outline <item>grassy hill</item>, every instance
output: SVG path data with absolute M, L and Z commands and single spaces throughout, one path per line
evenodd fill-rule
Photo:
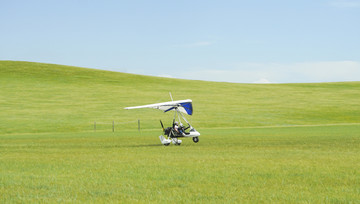
M 26 62 L 0 61 L 0 119 L 1 123 L 0 134 L 17 133 L 64 132 L 84 132 L 93 130 L 94 121 L 96 121 L 98 130 L 111 130 L 112 121 L 116 121 L 116 130 L 137 129 L 137 119 L 141 120 L 142 128 L 151 129 L 159 127 L 158 120 L 171 121 L 172 114 L 167 114 L 154 110 L 124 110 L 123 107 L 166 101 L 170 100 L 167 92 L 171 92 L 175 99 L 192 99 L 194 106 L 194 114 L 190 119 L 197 129 L 213 127 L 221 128 L 228 127 L 275 126 L 351 123 L 358 123 L 360 119 L 360 82 L 305 84 L 248 84 L 222 83 L 164 78 L 137 75 L 58 65 Z
M 24 62 L 0 61 L 0 203 L 174 203 L 358 203 L 360 199 L 360 82 L 307 84 L 242 84 L 206 82 L 153 77 L 48 64 Z M 194 115 L 188 118 L 201 134 L 199 143 L 193 143 L 191 139 L 184 139 L 181 146 L 162 146 L 157 136 L 161 134 L 159 119 L 170 124 L 173 115 L 152 109 L 124 110 L 123 107 L 165 101 L 169 100 L 168 92 L 172 92 L 174 99 L 193 99 Z M 142 131 L 137 131 L 137 119 L 141 119 Z M 112 133 L 112 120 L 116 122 L 116 132 Z M 97 124 L 97 132 L 92 131 L 94 120 Z

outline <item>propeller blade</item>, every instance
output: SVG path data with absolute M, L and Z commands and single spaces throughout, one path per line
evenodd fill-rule
M 163 131 L 165 131 L 162 121 L 160 119 L 160 121 Z

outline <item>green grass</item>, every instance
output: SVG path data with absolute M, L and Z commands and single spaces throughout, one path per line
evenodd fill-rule
M 349 125 L 347 126 L 267 128 L 211 129 L 202 129 L 203 136 L 197 145 L 190 140 L 184 140 L 182 146 L 173 146 L 165 147 L 159 144 L 158 137 L 159 131 L 145 131 L 140 134 L 134 130 L 115 133 L 45 134 L 1 136 L 0 183 L 1 200 L 7 202 L 100 202 L 175 202 L 187 203 L 192 202 L 225 202 L 229 203 L 240 202 L 262 202 L 357 203 L 360 197 L 360 125 Z
M 245 203 L 359 203 L 360 195 L 360 82 L 353 82 L 309 84 L 271 84 L 263 85 L 205 82 L 142 76 L 57 65 L 23 62 L 0 61 L 0 203 L 75 202 L 158 202 Z M 173 115 L 154 110 L 123 110 L 128 106 L 167 101 L 171 90 L 174 99 L 193 99 L 194 115 L 188 118 L 201 134 L 199 143 L 195 144 L 189 139 L 184 139 L 181 146 L 161 146 L 158 137 L 161 133 L 159 118 L 169 124 Z M 141 119 L 142 133 L 137 132 L 137 119 Z M 97 132 L 93 131 L 93 122 L 97 121 Z M 111 132 L 113 119 L 115 123 L 115 133 Z
M 78 68 L 56 65 L 22 62 L 0 61 L 0 122 L 0 134 L 13 133 L 76 132 L 92 131 L 94 120 L 99 124 L 99 129 L 110 130 L 114 120 L 118 130 L 137 129 L 137 119 L 142 120 L 142 127 L 146 129 L 160 127 L 158 120 L 171 121 L 172 115 L 149 109 L 131 110 L 124 110 L 123 107 L 167 101 L 171 99 L 167 93 L 171 91 L 174 99 L 193 99 L 194 114 L 190 119 L 196 128 L 220 127 L 279 126 L 310 124 L 359 123 L 360 119 L 360 82 L 308 84 L 268 84 L 264 85 L 204 82 L 143 76 Z

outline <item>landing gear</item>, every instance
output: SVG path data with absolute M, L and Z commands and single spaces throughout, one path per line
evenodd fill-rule
M 176 145 L 180 146 L 182 142 L 182 140 L 178 140 L 177 138 L 173 138 L 172 141 L 173 144 Z
M 162 144 L 166 146 L 170 145 L 171 141 L 170 139 L 166 139 L 163 135 L 160 135 L 159 138 Z
M 198 137 L 194 137 L 192 138 L 194 143 L 195 143 L 199 142 L 199 138 Z

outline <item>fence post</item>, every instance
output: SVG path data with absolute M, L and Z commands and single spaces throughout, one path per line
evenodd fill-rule
M 140 119 L 138 119 L 138 130 L 140 133 Z
M 115 125 L 114 124 L 114 119 L 113 121 L 112 132 L 114 132 Z

